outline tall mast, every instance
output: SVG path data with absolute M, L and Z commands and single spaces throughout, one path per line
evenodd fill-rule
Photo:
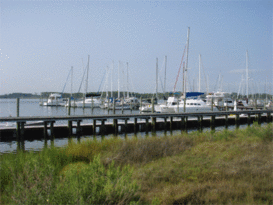
M 166 75 L 167 61 L 167 56 L 165 56 L 165 70 L 164 83 L 164 88 L 163 92 L 165 95 L 166 89 Z
M 118 100 L 120 97 L 120 84 L 119 79 L 120 81 L 119 76 L 120 62 L 119 60 L 118 69 Z
M 87 93 L 88 87 L 88 77 L 89 67 L 89 63 L 90 55 L 88 55 L 88 59 L 87 68 L 87 73 L 86 80 L 86 84 L 85 95 Z
M 127 98 L 129 98 L 129 83 L 128 74 L 129 76 L 128 71 L 128 61 L 127 63 Z
M 114 61 L 112 61 L 112 65 L 111 74 L 111 99 L 113 96 L 113 73 L 114 65 Z
M 158 58 L 156 58 L 156 97 L 158 100 Z
M 71 66 L 71 97 L 72 99 L 72 95 L 73 81 L 73 66 Z
M 201 92 L 201 54 L 199 54 L 199 85 L 198 92 Z
M 184 82 L 184 96 L 186 99 L 186 82 L 187 74 L 188 64 L 188 60 L 189 46 L 189 41 L 190 27 L 188 27 L 187 38 L 187 45 L 186 60 L 185 70 L 184 79 L 185 77 Z
M 248 88 L 249 86 L 248 82 L 249 84 L 248 70 L 248 51 L 246 51 L 246 94 L 248 99 L 249 91 L 248 90 L 250 89 Z

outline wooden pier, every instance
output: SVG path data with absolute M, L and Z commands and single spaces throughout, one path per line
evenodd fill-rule
M 225 126 L 226 128 L 231 125 L 235 125 L 238 129 L 241 123 L 250 125 L 253 121 L 257 121 L 259 124 L 263 122 L 272 122 L 272 116 L 273 110 L 242 110 L 238 111 L 225 111 L 213 112 L 191 113 L 175 113 L 171 114 L 157 113 L 133 114 L 124 114 L 102 115 L 96 116 L 92 115 L 86 116 L 72 116 L 40 117 L 1 117 L 0 122 L 15 122 L 17 126 L 15 127 L 0 127 L 0 141 L 16 141 L 39 139 L 39 140 L 46 139 L 62 138 L 74 136 L 79 137 L 89 135 L 103 135 L 112 134 L 117 135 L 122 133 L 153 132 L 161 130 L 177 130 L 186 131 L 189 129 L 196 129 L 202 131 L 203 127 L 209 127 L 213 130 L 218 126 Z M 57 125 L 57 121 L 67 121 L 66 125 Z M 34 123 L 40 124 L 35 126 Z M 89 122 L 82 122 L 88 120 Z

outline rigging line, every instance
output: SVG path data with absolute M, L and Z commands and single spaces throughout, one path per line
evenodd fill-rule
M 102 79 L 97 93 L 99 93 L 102 83 L 105 77 L 106 71 L 105 71 Z
M 78 90 L 78 94 L 80 92 L 81 88 L 84 78 L 87 68 L 86 66 L 86 70 L 85 68 L 82 79 Z
M 174 87 L 173 92 L 175 92 L 176 86 L 179 76 L 179 75 L 183 61 L 184 56 L 186 48 L 186 44 L 184 50 L 182 57 L 179 69 L 176 79 L 176 81 Z
M 72 72 L 72 68 L 71 68 L 67 77 L 65 84 L 63 88 L 62 93 L 64 93 L 65 88 L 69 77 L 71 72 Z
M 203 73 L 205 81 L 205 82 L 207 93 L 209 93 L 207 82 L 207 80 L 205 70 L 204 68 L 202 58 L 201 61 L 201 66 L 203 69 L 202 68 L 203 72 Z

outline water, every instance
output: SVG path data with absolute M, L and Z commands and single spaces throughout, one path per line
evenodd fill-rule
M 25 117 L 34 116 L 68 116 L 68 109 L 65 107 L 55 107 L 39 106 L 39 99 L 20 99 L 20 107 L 19 116 Z M 0 99 L 0 117 L 17 116 L 17 110 L 16 99 Z M 80 108 L 71 108 L 71 115 L 107 115 L 108 111 L 104 109 L 94 108 L 93 111 L 89 108 L 84 109 Z M 24 143 L 25 151 L 38 151 L 42 149 L 45 145 L 44 140 L 39 140 L 27 141 L 27 139 Z M 17 148 L 17 141 L 12 141 L 10 142 L 0 142 L 0 154 L 14 152 L 16 152 Z M 58 138 L 52 142 L 48 139 L 47 143 L 49 147 L 53 142 L 55 146 L 60 147 L 64 146 L 68 144 L 68 138 Z M 174 135 L 182 132 L 179 130 L 173 130 L 172 132 L 168 131 L 167 132 L 161 131 L 157 131 L 156 134 L 157 136 Z M 140 138 L 149 136 L 153 136 L 151 133 L 139 132 L 136 136 Z M 140 112 L 137 110 L 133 110 L 132 112 L 129 110 L 124 110 L 123 114 L 136 114 Z M 0 128 L 7 126 L 15 126 L 15 123 L 0 123 Z M 81 141 L 85 139 L 93 139 L 93 136 L 81 136 Z M 216 127 L 214 131 L 220 131 L 224 129 L 224 127 Z M 66 124 L 67 126 L 67 121 L 59 121 L 55 124 Z M 134 134 L 126 134 L 128 138 L 135 136 Z M 235 129 L 235 126 L 229 126 L 229 130 Z M 120 114 L 123 112 L 117 109 L 116 114 Z M 119 134 L 119 137 L 124 138 L 125 134 Z M 209 128 L 203 128 L 203 132 L 211 129 Z M 240 125 L 240 128 L 244 128 L 248 125 Z M 188 132 L 197 131 L 194 129 L 189 129 Z M 102 136 L 96 136 L 96 138 L 100 140 Z M 87 120 L 82 122 L 84 123 L 86 122 L 90 123 L 90 119 L 88 122 Z M 111 110 L 108 114 L 114 114 Z M 105 136 L 105 138 L 113 136 L 111 135 Z M 72 141 L 77 141 L 76 137 L 75 139 Z

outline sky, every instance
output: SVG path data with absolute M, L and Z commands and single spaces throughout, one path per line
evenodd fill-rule
M 19 92 L 31 93 L 52 92 L 91 92 L 116 90 L 143 93 L 154 93 L 158 84 L 158 92 L 162 92 L 164 88 L 164 79 L 166 79 L 165 92 L 182 91 L 182 55 L 185 62 L 186 55 L 184 51 L 187 41 L 188 27 L 189 29 L 189 49 L 188 53 L 187 86 L 187 91 L 198 91 L 199 68 L 201 68 L 201 92 L 213 92 L 217 91 L 246 93 L 246 68 L 249 68 L 249 93 L 265 92 L 273 94 L 272 43 L 272 1 L 258 0 L 231 1 L 227 0 L 217 1 L 96 1 L 66 0 L 16 1 L 0 0 L 0 95 Z M 86 71 L 88 67 L 88 55 L 90 56 L 88 82 L 86 88 Z M 158 82 L 156 84 L 156 70 L 158 66 Z M 69 74 L 73 66 L 73 75 Z M 168 60 L 165 65 L 165 55 Z

